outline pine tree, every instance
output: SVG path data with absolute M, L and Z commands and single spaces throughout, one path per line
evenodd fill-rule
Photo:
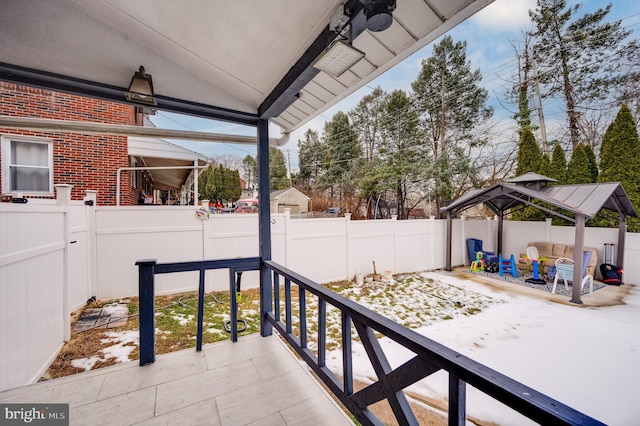
M 554 179 L 558 181 L 556 184 L 563 185 L 567 183 L 567 162 L 565 152 L 559 143 L 556 143 L 552 152 L 552 156 L 551 160 L 550 171 L 547 176 Z
M 516 173 L 517 176 L 530 172 L 536 173 L 540 173 L 543 162 L 543 155 L 533 133 L 530 128 L 525 128 L 521 134 L 518 145 L 518 149 Z M 526 206 L 515 212 L 512 215 L 515 220 L 531 221 L 538 220 L 543 220 L 546 214 L 541 210 L 531 206 Z
M 317 131 L 311 129 L 307 129 L 302 140 L 298 140 L 299 160 L 299 172 L 297 175 L 297 183 L 302 186 L 304 190 L 309 190 L 313 189 L 318 185 L 320 177 L 324 171 L 324 161 L 326 154 L 326 147 L 321 141 Z
M 258 179 L 258 168 L 256 159 L 252 155 L 248 155 L 242 160 L 242 165 L 243 175 L 248 189 L 257 189 Z
M 640 143 L 637 128 L 629 108 L 623 103 L 615 119 L 608 128 L 603 137 L 600 153 L 600 173 L 598 177 L 598 182 L 620 182 L 637 211 L 640 211 Z M 640 221 L 636 218 L 628 218 L 628 230 L 632 232 L 640 232 Z
M 567 8 L 567 0 L 538 0 L 536 10 L 529 12 L 536 29 L 533 35 L 536 39 L 535 50 L 537 63 L 546 71 L 540 74 L 540 81 L 547 89 L 546 96 L 561 95 L 564 99 L 568 116 L 570 137 L 573 149 L 581 141 L 578 106 L 594 99 L 600 99 L 608 95 L 612 87 L 624 78 L 622 67 L 618 66 L 622 53 L 634 46 L 623 41 L 631 32 L 622 28 L 620 21 L 608 24 L 604 21 L 611 9 L 611 4 L 593 13 L 587 13 L 580 17 L 576 17 L 581 7 L 580 3 Z
M 450 36 L 446 36 L 434 47 L 432 56 L 422 61 L 422 68 L 417 78 L 412 84 L 418 112 L 422 113 L 422 121 L 429 157 L 432 158 L 431 164 L 427 164 L 432 182 L 437 211 L 451 200 L 462 187 L 469 184 L 477 170 L 473 168 L 468 148 L 481 145 L 487 142 L 475 136 L 474 131 L 492 116 L 494 110 L 486 104 L 488 97 L 488 91 L 480 86 L 482 75 L 479 69 L 473 70 L 466 56 L 466 42 L 454 42 Z
M 584 145 L 584 150 L 588 160 L 589 164 L 589 169 L 591 181 L 593 183 L 597 182 L 599 172 L 598 170 L 598 166 L 595 154 L 591 145 L 586 144 L 588 145 Z
M 525 128 L 521 134 L 518 146 L 518 151 L 516 173 L 517 176 L 530 172 L 539 173 L 542 160 L 542 153 L 533 133 L 530 128 Z
M 278 149 L 274 147 L 269 147 L 269 159 L 270 181 L 270 191 L 274 191 L 289 188 L 289 182 L 287 176 L 287 169 L 283 153 Z
M 573 152 L 567 168 L 567 184 L 580 184 L 591 183 L 591 173 L 589 167 L 589 161 L 583 145 L 579 143 Z
M 350 124 L 347 114 L 340 111 L 334 115 L 331 121 L 326 124 L 326 128 L 325 137 L 327 142 L 329 159 L 325 174 L 321 178 L 322 188 L 330 190 L 330 198 L 333 198 L 336 189 L 339 198 L 339 202 L 342 202 L 344 197 L 350 197 L 355 191 L 356 186 L 355 177 L 356 161 L 359 157 L 361 152 L 358 139 Z

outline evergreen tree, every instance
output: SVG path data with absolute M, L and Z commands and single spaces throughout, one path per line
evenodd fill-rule
M 334 115 L 331 121 L 326 124 L 326 128 L 325 137 L 328 148 L 327 152 L 329 157 L 328 165 L 325 173 L 321 179 L 321 184 L 324 189 L 329 189 L 332 202 L 336 190 L 341 203 L 343 198 L 351 196 L 355 191 L 356 185 L 355 181 L 356 161 L 360 155 L 360 147 L 357 136 L 351 127 L 347 114 L 340 111 Z
M 299 160 L 299 172 L 297 176 L 297 182 L 306 190 L 310 190 L 314 188 L 318 185 L 320 177 L 324 170 L 324 161 L 326 154 L 326 147 L 321 141 L 317 131 L 308 128 L 304 135 L 306 137 L 302 140 L 298 140 Z
M 270 180 L 270 191 L 274 191 L 289 188 L 289 182 L 287 174 L 287 169 L 283 153 L 279 149 L 269 146 L 269 158 Z
M 570 137 L 573 149 L 581 141 L 578 106 L 594 99 L 601 99 L 609 93 L 612 86 L 623 79 L 625 73 L 618 65 L 623 52 L 631 47 L 622 42 L 631 32 L 622 28 L 620 21 L 609 23 L 604 22 L 611 9 L 611 4 L 603 9 L 577 17 L 581 4 L 568 7 L 566 0 L 538 0 L 536 10 L 529 12 L 536 29 L 533 34 L 536 39 L 535 49 L 538 65 L 546 71 L 539 75 L 540 81 L 547 89 L 547 96 L 561 95 L 564 99 L 568 116 Z
M 206 169 L 200 172 L 198 176 L 198 198 L 201 200 L 206 199 L 211 200 L 215 199 L 215 193 L 216 189 L 215 184 L 212 179 L 213 171 L 212 165 L 209 165 Z
M 257 189 L 258 183 L 258 168 L 256 159 L 252 155 L 247 155 L 242 162 L 242 167 L 244 179 L 246 183 L 248 189 Z
M 580 184 L 591 183 L 591 173 L 589 169 L 589 161 L 583 145 L 579 143 L 573 152 L 567 168 L 567 184 Z
M 429 152 L 432 162 L 427 165 L 434 190 L 437 211 L 451 200 L 461 188 L 467 185 L 476 171 L 473 167 L 468 148 L 481 145 L 486 142 L 478 138 L 473 132 L 493 115 L 493 109 L 487 106 L 488 92 L 479 85 L 482 77 L 479 69 L 472 72 L 470 63 L 466 57 L 466 42 L 454 42 L 450 36 L 446 36 L 434 47 L 432 56 L 422 61 L 422 68 L 417 78 L 412 84 L 418 112 L 422 113 L 422 123 Z
M 637 211 L 640 211 L 640 143 L 637 128 L 629 108 L 623 103 L 615 119 L 608 128 L 603 138 L 600 154 L 600 173 L 598 177 L 598 182 L 620 182 Z M 637 218 L 628 218 L 628 230 L 632 232 L 640 232 L 640 223 Z
M 556 184 L 563 185 L 567 183 L 567 162 L 565 152 L 559 143 L 556 143 L 552 152 L 552 155 L 550 168 L 550 172 L 547 176 L 554 179 L 558 181 Z
M 550 177 L 551 171 L 551 160 L 548 154 L 544 153 L 543 155 L 542 153 L 542 158 L 538 173 L 545 176 Z
M 536 173 L 540 173 L 543 165 L 543 155 L 533 133 L 530 128 L 525 128 L 521 134 L 518 146 L 516 173 L 517 176 L 530 172 Z M 531 206 L 525 206 L 514 212 L 511 216 L 516 220 L 528 221 L 543 220 L 546 214 L 541 210 Z
M 403 90 L 395 90 L 389 96 L 385 107 L 387 120 L 383 123 L 382 130 L 383 137 L 380 151 L 384 169 L 387 186 L 395 195 L 395 201 L 396 211 L 399 219 L 405 219 L 408 213 L 407 206 L 408 196 L 415 186 L 413 182 L 417 181 L 422 171 L 423 158 L 418 129 L 418 115 L 410 99 Z
M 590 182 L 594 183 L 597 182 L 599 172 L 598 171 L 598 167 L 596 157 L 592 147 L 588 144 L 584 146 L 584 150 L 588 160 L 590 177 Z
M 525 128 L 520 137 L 518 148 L 516 175 L 519 176 L 528 172 L 539 173 L 542 160 L 542 153 L 533 133 L 530 128 Z

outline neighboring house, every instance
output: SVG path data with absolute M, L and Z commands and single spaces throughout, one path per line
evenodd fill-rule
M 273 213 L 282 213 L 286 208 L 290 209 L 291 214 L 296 214 L 308 211 L 308 204 L 311 198 L 294 188 L 290 188 L 271 192 L 270 197 L 270 211 Z
M 254 189 L 247 186 L 247 182 L 243 179 L 240 179 L 241 187 L 241 199 L 248 198 L 254 198 Z
M 28 198 L 55 198 L 54 184 L 72 184 L 72 200 L 83 200 L 87 190 L 97 190 L 97 201 L 99 205 L 137 205 L 143 193 L 151 201 L 159 204 L 168 193 L 159 191 L 176 190 L 181 196 L 181 203 L 189 202 L 191 194 L 188 189 L 193 182 L 192 170 L 159 170 L 155 169 L 123 171 L 131 167 L 189 166 L 206 164 L 206 157 L 158 139 L 145 140 L 119 135 L 97 135 L 56 131 L 41 131 L 0 128 L 0 192 Z M 0 115 L 8 116 L 80 121 L 122 125 L 145 125 L 142 109 L 128 105 L 61 93 L 19 85 L 0 82 Z

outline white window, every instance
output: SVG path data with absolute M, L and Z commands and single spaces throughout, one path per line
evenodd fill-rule
M 2 193 L 24 193 L 41 195 L 48 194 L 53 194 L 53 163 L 52 142 L 46 139 L 9 135 L 3 135 L 2 140 Z

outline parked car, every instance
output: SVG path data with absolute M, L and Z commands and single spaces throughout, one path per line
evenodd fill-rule
M 258 211 L 258 205 L 256 204 L 249 205 L 247 204 L 240 204 L 236 207 L 235 212 L 238 213 L 257 213 Z
M 338 216 L 341 210 L 340 207 L 329 207 L 328 209 L 322 212 L 322 213 L 326 215 L 330 215 L 336 217 Z

